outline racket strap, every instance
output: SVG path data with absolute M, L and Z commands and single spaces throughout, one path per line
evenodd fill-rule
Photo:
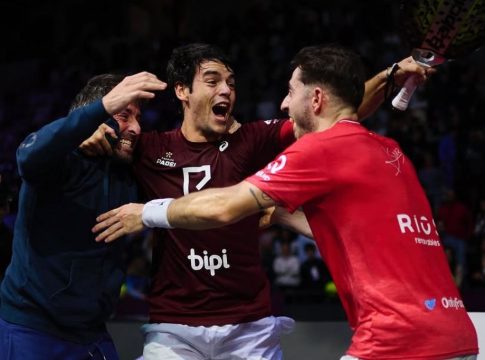
M 395 79 L 394 77 L 395 73 L 399 70 L 399 66 L 398 63 L 394 63 L 393 65 L 387 68 L 386 75 L 386 80 L 384 92 L 384 99 L 385 103 L 387 103 L 393 93 L 396 89 Z

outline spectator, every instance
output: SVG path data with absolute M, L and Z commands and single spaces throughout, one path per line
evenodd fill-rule
M 313 244 L 305 244 L 305 251 L 307 258 L 301 265 L 300 270 L 301 278 L 301 282 L 302 288 L 311 289 L 317 288 L 321 291 L 323 289 L 327 282 L 331 281 L 331 277 L 325 264 L 321 259 L 316 256 L 316 246 Z
M 275 284 L 283 290 L 289 288 L 295 288 L 299 286 L 300 282 L 300 264 L 298 258 L 292 254 L 291 249 L 291 242 L 287 239 L 281 241 L 281 254 L 276 257 L 273 264 L 273 268 L 275 275 Z
M 451 248 L 455 264 L 453 271 L 455 277 L 455 281 L 458 287 L 461 287 L 466 272 L 467 242 L 469 241 L 473 231 L 473 218 L 471 213 L 467 206 L 456 197 L 455 191 L 448 188 L 445 192 L 444 200 L 438 211 L 438 228 L 440 229 L 442 241 L 445 247 Z

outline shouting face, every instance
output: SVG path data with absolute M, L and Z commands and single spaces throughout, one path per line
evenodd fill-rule
M 191 90 L 186 86 L 178 85 L 176 88 L 177 97 L 183 102 L 184 114 L 185 132 L 189 132 L 190 137 L 198 137 L 204 140 L 215 140 L 222 134 L 227 133 L 232 123 L 232 119 L 231 115 L 236 97 L 234 73 L 222 63 L 215 61 L 206 61 L 200 65 L 194 77 Z
M 117 122 L 119 126 L 119 140 L 115 146 L 114 151 L 114 156 L 124 162 L 131 162 L 133 157 L 133 153 L 136 142 L 141 131 L 140 125 L 139 123 L 141 115 L 139 106 L 135 104 L 131 104 L 119 113 L 115 114 L 113 117 Z

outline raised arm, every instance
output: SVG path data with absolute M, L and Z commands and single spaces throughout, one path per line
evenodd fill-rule
M 100 99 L 92 104 L 75 110 L 66 117 L 55 121 L 43 127 L 39 130 L 29 135 L 21 144 L 17 150 L 17 160 L 19 173 L 26 181 L 33 181 L 42 176 L 47 174 L 60 165 L 66 155 L 75 150 L 78 145 L 97 128 L 100 123 L 108 119 L 109 115 L 105 110 Z
M 150 99 L 154 97 L 154 91 L 166 89 L 166 84 L 153 75 L 147 72 L 142 72 L 137 74 L 126 77 L 101 99 L 90 104 L 72 111 L 68 116 L 46 125 L 36 132 L 31 134 L 22 142 L 17 151 L 17 160 L 20 174 L 25 180 L 34 181 L 56 169 L 60 169 L 63 159 L 80 145 L 82 141 L 92 134 L 100 124 L 111 116 L 118 113 L 131 103 L 143 99 Z
M 373 114 L 376 110 L 383 102 L 385 97 L 386 83 L 392 79 L 394 80 L 395 85 L 399 87 L 402 86 L 408 77 L 413 75 L 417 75 L 419 84 L 425 81 L 428 75 L 436 71 L 435 69 L 429 68 L 425 68 L 417 64 L 410 56 L 397 63 L 397 67 L 391 75 L 392 66 L 380 72 L 366 82 L 365 87 L 365 94 L 361 105 L 358 110 L 359 119 L 362 120 Z

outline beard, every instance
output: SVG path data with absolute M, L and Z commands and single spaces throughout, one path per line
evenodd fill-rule
M 120 134 L 120 139 L 116 144 L 113 149 L 113 158 L 117 161 L 123 163 L 128 164 L 132 163 L 133 159 L 133 153 L 136 143 L 138 135 L 133 134 L 128 132 Z
M 293 119 L 293 131 L 296 139 L 300 138 L 304 135 L 315 131 L 315 124 L 311 120 L 311 113 L 310 109 L 306 108 L 300 114 L 296 114 L 290 117 Z

